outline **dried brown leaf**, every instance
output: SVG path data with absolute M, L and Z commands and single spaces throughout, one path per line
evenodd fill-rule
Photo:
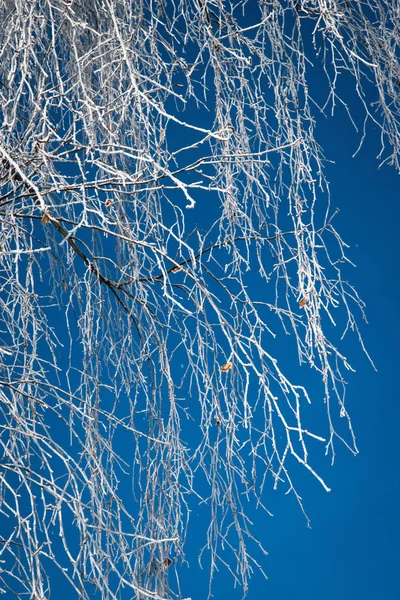
M 232 367 L 233 366 L 231 362 L 227 362 L 227 363 L 221 366 L 220 368 L 222 372 L 226 372 L 230 370 Z

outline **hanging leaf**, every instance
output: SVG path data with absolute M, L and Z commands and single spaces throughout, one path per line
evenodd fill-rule
M 174 273 L 178 272 L 182 269 L 181 268 L 180 266 L 177 266 L 173 268 L 172 271 Z
M 42 217 L 41 220 L 42 224 L 45 224 L 49 222 L 50 221 L 50 217 L 48 213 L 49 212 L 45 212 Z
M 108 207 L 113 203 L 113 200 L 112 199 L 108 199 L 105 203 L 105 206 Z
M 307 301 L 307 299 L 306 298 L 302 298 L 299 305 L 300 305 L 300 308 L 303 308 L 305 305 Z
M 232 367 L 233 366 L 231 362 L 227 362 L 227 363 L 221 366 L 220 368 L 222 372 L 226 372 L 230 370 Z

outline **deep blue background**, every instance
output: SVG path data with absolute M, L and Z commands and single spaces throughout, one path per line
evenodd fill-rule
M 400 565 L 399 533 L 400 463 L 398 447 L 398 426 L 400 415 L 398 383 L 399 333 L 399 227 L 400 219 L 399 176 L 387 166 L 377 171 L 376 155 L 379 147 L 376 138 L 371 140 L 354 160 L 350 157 L 355 148 L 355 137 L 344 121 L 337 120 L 324 126 L 323 136 L 327 135 L 337 164 L 328 171 L 333 189 L 333 203 L 341 209 L 339 230 L 351 245 L 350 256 L 357 265 L 352 274 L 352 280 L 367 305 L 369 326 L 363 328 L 364 339 L 378 370 L 374 372 L 362 355 L 354 355 L 353 363 L 358 372 L 349 378 L 348 400 L 360 452 L 356 458 L 342 452 L 330 472 L 328 482 L 333 489 L 329 495 L 321 493 L 303 498 L 312 518 L 312 530 L 307 530 L 299 518 L 294 518 L 289 507 L 282 504 L 282 513 L 265 524 L 265 535 L 270 556 L 267 561 L 268 584 L 258 583 L 252 589 L 248 599 L 253 600 L 261 596 L 275 600 L 284 598 L 313 599 L 400 599 L 399 571 Z
M 361 327 L 366 346 L 377 368 L 376 373 L 351 337 L 343 344 L 344 352 L 356 369 L 356 373 L 348 375 L 347 407 L 351 414 L 360 453 L 355 457 L 340 448 L 333 467 L 325 466 L 324 475 L 332 490 L 328 495 L 304 474 L 303 503 L 312 521 L 310 530 L 293 499 L 280 492 L 269 492 L 274 509 L 274 517 L 253 513 L 257 533 L 269 554 L 263 564 L 269 581 L 256 574 L 250 585 L 248 600 L 270 599 L 327 600 L 379 599 L 388 600 L 400 598 L 400 548 L 398 543 L 400 532 L 399 502 L 400 482 L 399 425 L 400 421 L 399 390 L 399 273 L 400 178 L 389 165 L 378 169 L 379 162 L 376 158 L 380 147 L 377 129 L 370 128 L 370 137 L 358 155 L 352 159 L 360 138 L 340 112 L 335 118 L 322 121 L 316 129 L 327 156 L 336 163 L 328 167 L 328 178 L 332 185 L 332 204 L 341 210 L 335 222 L 336 227 L 350 247 L 348 254 L 357 267 L 348 269 L 352 282 L 366 303 L 369 324 Z M 183 592 L 194 600 L 202 600 L 207 594 L 206 577 L 192 565 L 188 574 L 183 576 Z M 226 572 L 221 572 L 216 578 L 213 588 L 215 599 L 241 598 L 240 590 L 232 591 L 232 580 Z

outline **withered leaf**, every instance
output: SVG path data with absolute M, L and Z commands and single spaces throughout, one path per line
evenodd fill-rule
M 299 305 L 300 305 L 300 308 L 303 308 L 305 305 L 307 301 L 307 299 L 306 298 L 302 298 Z
M 221 366 L 220 368 L 222 372 L 226 372 L 230 370 L 232 367 L 233 366 L 231 362 L 227 362 L 227 363 Z
M 174 273 L 178 272 L 182 269 L 181 268 L 180 266 L 177 266 L 173 268 L 172 271 Z
M 44 224 L 48 223 L 50 221 L 50 217 L 48 212 L 45 212 L 42 217 L 41 219 L 41 223 Z

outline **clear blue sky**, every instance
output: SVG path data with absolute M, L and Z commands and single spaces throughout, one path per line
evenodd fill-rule
M 374 371 L 354 341 L 349 339 L 344 345 L 344 354 L 350 359 L 357 372 L 348 376 L 347 406 L 351 412 L 360 454 L 355 457 L 341 448 L 334 466 L 324 465 L 323 472 L 332 490 L 328 495 L 305 475 L 301 489 L 305 508 L 312 520 L 312 528 L 307 530 L 306 523 L 293 499 L 277 492 L 266 493 L 274 507 L 274 518 L 253 514 L 257 533 L 269 553 L 264 563 L 268 581 L 257 574 L 250 585 L 249 600 L 290 600 L 394 600 L 400 598 L 400 548 L 398 542 L 400 534 L 400 459 L 399 444 L 400 400 L 398 375 L 400 320 L 399 296 L 400 224 L 400 177 L 388 165 L 378 170 L 379 141 L 376 130 L 371 129 L 371 137 L 355 159 L 350 157 L 357 147 L 358 137 L 340 113 L 337 117 L 321 123 L 316 131 L 326 146 L 327 157 L 337 161 L 327 170 L 332 186 L 332 204 L 341 210 L 335 225 L 350 246 L 349 255 L 358 268 L 349 268 L 347 272 L 366 304 L 369 324 L 362 327 L 365 342 L 379 372 Z M 202 600 L 206 595 L 205 577 L 190 570 L 184 579 L 183 592 L 194 600 Z M 214 597 L 219 600 L 241 597 L 240 590 L 232 591 L 232 580 L 222 571 L 215 579 Z

